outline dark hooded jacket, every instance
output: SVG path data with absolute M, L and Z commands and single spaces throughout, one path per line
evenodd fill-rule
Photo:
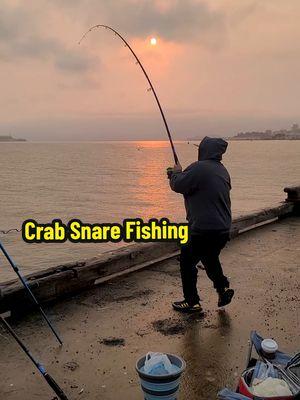
M 231 183 L 229 173 L 221 162 L 222 156 L 226 151 L 228 143 L 224 139 L 206 137 L 200 142 L 199 150 L 198 161 L 192 164 L 182 172 L 176 172 L 171 174 L 170 181 L 171 190 L 184 195 L 187 217 L 191 230 L 192 234 L 202 233 L 204 231 L 229 231 L 231 226 L 231 206 L 230 195 Z

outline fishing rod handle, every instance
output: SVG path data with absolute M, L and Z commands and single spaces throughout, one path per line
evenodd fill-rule
M 45 379 L 49 385 L 53 390 L 59 398 L 59 399 L 64 400 L 69 400 L 63 391 L 51 376 L 46 372 L 43 375 Z

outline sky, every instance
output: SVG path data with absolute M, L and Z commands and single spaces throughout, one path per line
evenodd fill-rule
M 230 136 L 242 131 L 288 128 L 293 123 L 300 122 L 300 0 L 63 0 L 0 0 L 0 135 L 10 134 L 36 141 L 61 140 L 126 140 L 157 139 L 164 140 L 166 136 L 156 104 L 145 79 L 130 53 L 112 33 L 103 29 L 93 30 L 79 46 L 78 42 L 85 31 L 95 24 L 107 24 L 118 30 L 130 43 L 140 58 L 151 78 L 159 96 L 174 138 L 178 140 L 206 135 L 217 136 Z M 156 47 L 149 44 L 152 37 L 157 39 Z

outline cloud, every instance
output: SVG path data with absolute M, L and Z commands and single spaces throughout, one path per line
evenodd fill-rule
M 153 34 L 155 34 L 169 41 L 184 42 L 196 42 L 208 47 L 217 47 L 221 46 L 225 38 L 226 28 L 226 13 L 222 10 L 210 7 L 209 2 L 202 0 L 126 0 L 110 1 L 88 0 L 75 1 L 65 0 L 53 0 L 57 6 L 64 7 L 73 15 L 84 16 L 86 25 L 86 28 L 94 24 L 109 24 L 128 36 L 139 37 L 144 37 Z
M 59 36 L 65 24 L 69 32 L 73 32 L 77 39 L 77 33 L 85 30 L 92 25 L 100 23 L 110 24 L 128 37 L 145 37 L 151 35 L 156 35 L 168 41 L 194 44 L 196 43 L 213 50 L 217 50 L 223 47 L 227 39 L 228 23 L 228 10 L 220 7 L 212 7 L 212 3 L 205 0 L 120 0 L 116 1 L 96 0 L 41 0 L 37 3 L 29 0 L 25 2 L 14 0 L 1 0 L 0 7 L 0 59 L 7 61 L 13 61 L 23 58 L 35 60 L 48 60 L 61 72 L 67 71 L 77 73 L 85 72 L 95 64 L 95 58 L 87 54 L 83 56 L 82 49 L 71 47 L 69 43 L 65 42 L 63 35 Z M 241 13 L 235 18 L 240 20 L 252 12 L 254 0 L 239 8 Z M 75 25 L 73 21 L 77 21 Z
M 159 6 L 159 2 L 155 2 L 148 0 L 142 0 L 138 2 L 127 0 L 122 0 L 117 2 L 107 2 L 105 8 L 110 22 L 115 24 L 126 31 L 134 35 L 148 35 L 152 33 L 158 34 L 166 39 L 174 41 L 199 40 L 202 32 L 217 31 L 224 29 L 224 15 L 219 11 L 210 9 L 208 5 L 204 1 L 186 0 L 174 0 L 164 9 Z
M 1 77 L 0 119 L 14 125 L 14 121 L 19 121 L 20 133 L 28 118 L 33 121 L 27 132 L 34 130 L 36 137 L 43 136 L 43 130 L 51 138 L 52 127 L 62 135 L 66 126 L 53 122 L 59 115 L 69 119 L 80 117 L 87 122 L 93 120 L 92 131 L 108 137 L 114 132 L 144 132 L 161 132 L 161 122 L 156 111 L 153 120 L 157 125 L 150 125 L 146 119 L 134 126 L 137 116 L 131 116 L 132 110 L 138 115 L 154 110 L 153 95 L 144 95 L 145 81 L 130 58 L 128 51 L 107 32 L 90 35 L 88 42 L 81 46 L 76 45 L 82 34 L 95 24 L 108 24 L 120 31 L 133 45 L 152 78 L 164 105 L 173 130 L 181 129 L 183 135 L 192 134 L 202 123 L 204 116 L 215 124 L 211 131 L 217 133 L 220 126 L 225 128 L 226 122 L 217 118 L 229 115 L 235 130 L 249 130 L 271 125 L 275 128 L 279 118 L 284 118 L 297 121 L 299 96 L 295 82 L 300 79 L 299 47 L 295 41 L 300 32 L 298 19 L 300 2 L 291 0 L 283 4 L 278 0 L 223 0 L 0 0 L 0 59 Z M 151 35 L 157 35 L 161 40 L 155 49 L 144 42 Z M 275 123 L 261 122 L 261 127 L 254 126 L 253 120 L 268 116 Z M 188 110 L 180 114 L 182 125 L 171 109 Z M 249 116 L 243 126 L 237 119 L 242 115 Z M 33 127 L 40 120 L 45 120 L 45 128 Z M 70 138 L 73 128 L 79 130 L 77 120 L 70 125 Z M 98 55 L 104 60 L 99 69 Z M 85 133 L 85 121 L 79 129 Z M 129 116 L 121 120 L 120 112 Z M 103 117 L 108 124 L 99 125 Z M 200 116 L 194 114 L 201 111 Z
M 86 55 L 78 54 L 74 52 L 66 51 L 61 51 L 59 55 L 56 57 L 55 62 L 56 67 L 62 70 L 77 72 L 83 72 L 87 70 L 92 64 L 92 61 L 88 62 L 87 58 L 86 60 Z
M 30 7 L 24 7 L 20 5 L 13 7 L 4 2 L 0 6 L 0 59 L 7 62 L 12 62 L 22 58 L 34 60 L 49 60 L 54 64 L 56 68 L 62 71 L 75 72 L 83 72 L 89 69 L 94 63 L 95 59 L 90 56 L 83 55 L 81 50 L 66 46 L 59 38 L 49 37 L 42 32 L 37 22 L 41 16 L 37 15 Z

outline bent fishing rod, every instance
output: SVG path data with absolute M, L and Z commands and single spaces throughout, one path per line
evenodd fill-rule
M 125 38 L 117 31 L 111 27 L 103 24 L 99 24 L 91 27 L 82 37 L 78 43 L 80 45 L 81 43 L 86 37 L 89 33 L 95 29 L 102 28 L 109 30 L 121 39 L 121 40 L 130 51 L 134 57 L 137 63 L 140 67 L 150 86 L 150 89 L 153 94 L 160 112 L 166 131 L 171 147 L 175 163 L 175 164 L 179 164 L 179 160 L 175 148 L 171 134 L 165 115 L 159 100 L 158 96 L 150 79 L 148 74 L 145 69 L 137 55 Z
M 34 304 L 39 310 L 44 319 L 51 330 L 57 339 L 61 346 L 63 343 L 61 339 L 56 331 L 45 313 L 40 304 L 33 293 L 25 279 L 21 274 L 18 267 L 13 260 L 6 250 L 1 241 L 0 242 L 0 248 L 4 255 L 15 272 L 23 285 L 29 296 L 32 300 Z
M 26 354 L 30 359 L 39 371 L 41 373 L 48 384 L 56 394 L 60 400 L 69 400 L 63 391 L 51 376 L 48 374 L 43 365 L 38 362 L 32 355 L 29 350 L 14 331 L 2 315 L 0 315 L 0 320 L 4 326 L 12 336 Z

